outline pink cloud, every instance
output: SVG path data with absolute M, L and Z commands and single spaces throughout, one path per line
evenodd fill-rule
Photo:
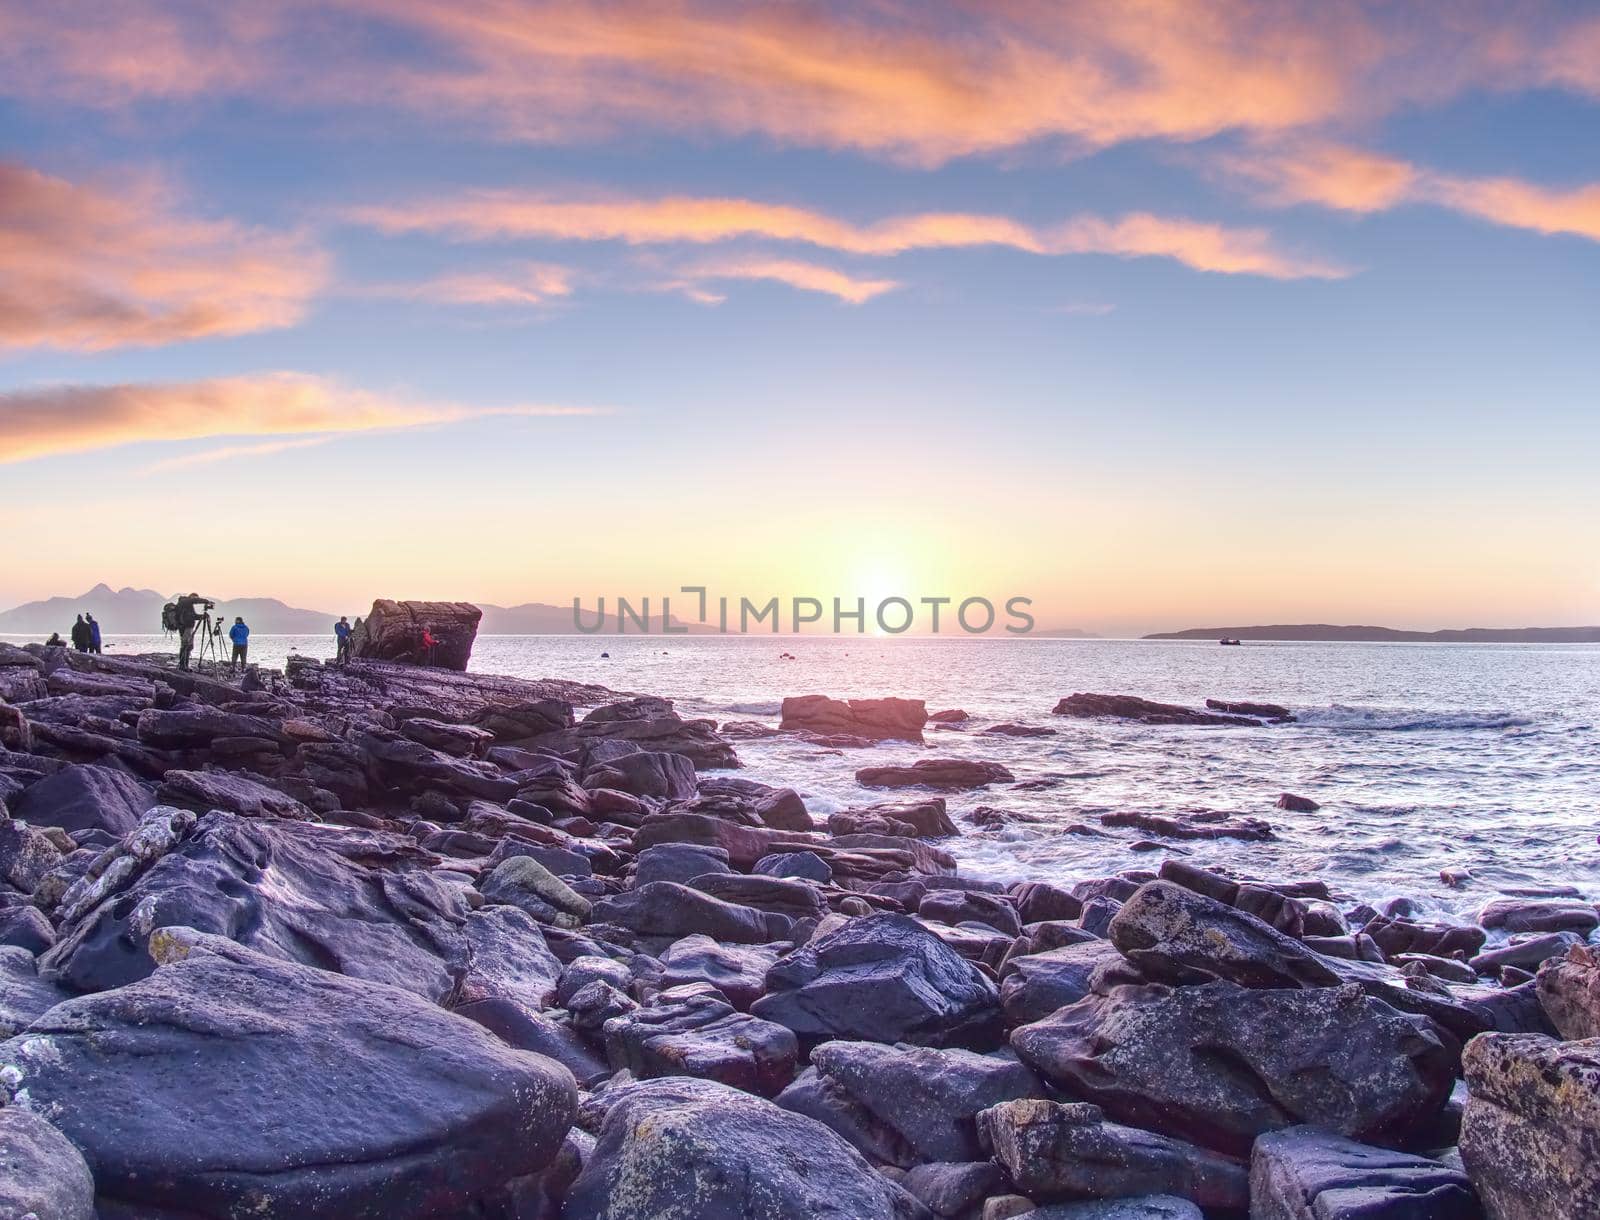
M 116 187 L 75 184 L 14 163 L 0 162 L 0 347 L 40 346 L 91 349 L 163 343 L 288 326 L 298 321 L 326 276 L 326 258 L 299 236 L 253 230 L 230 222 L 194 219 L 178 212 L 167 192 L 149 181 L 121 182 Z

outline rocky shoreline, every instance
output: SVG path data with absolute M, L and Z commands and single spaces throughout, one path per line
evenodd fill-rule
M 967 758 L 863 769 L 862 783 L 892 789 L 883 801 L 813 819 L 799 793 L 739 778 L 737 740 L 782 730 L 839 749 L 962 721 L 909 700 L 788 699 L 780 728 L 684 719 L 661 697 L 372 661 L 336 667 L 304 659 L 243 683 L 174 671 L 169 663 L 0 645 L 0 1188 L 0 1217 L 124 1220 L 470 1217 L 497 1220 L 789 1217 L 1086 1220 L 1537 1220 L 1600 1215 L 1600 961 L 1588 943 L 1600 914 L 1576 892 L 1510 895 L 1485 906 L 1475 927 L 1421 922 L 1405 901 L 1380 910 L 1348 903 L 1320 879 L 1236 877 L 1179 859 L 1065 886 L 966 878 L 943 843 L 962 832 L 938 792 L 1009 784 L 1006 769 Z M 1126 696 L 1070 695 L 1058 712 L 1227 728 L 1280 719 L 1272 704 L 1182 709 Z M 1264 822 L 1124 813 L 1118 822 L 1164 838 L 1252 837 Z

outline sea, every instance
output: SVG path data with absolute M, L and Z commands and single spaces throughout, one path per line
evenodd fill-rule
M 1529 887 L 1576 886 L 1588 899 L 1600 898 L 1600 645 L 1245 642 L 1044 639 L 634 635 L 628 636 L 484 636 L 476 642 L 471 669 L 530 678 L 557 677 L 670 698 L 684 716 L 775 724 L 785 695 L 922 698 L 930 711 L 960 707 L 972 718 L 957 731 L 929 730 L 925 745 L 886 743 L 863 749 L 824 749 L 788 736 L 737 742 L 745 777 L 796 788 L 815 817 L 897 796 L 858 785 L 854 772 L 865 766 L 935 757 L 984 758 L 1006 765 L 1021 782 L 948 797 L 956 819 L 983 804 L 1041 819 L 989 831 L 970 828 L 948 845 L 967 873 L 996 879 L 1070 881 L 1158 865 L 1168 854 L 1267 880 L 1320 876 L 1350 903 L 1411 898 L 1436 917 L 1462 920 L 1495 896 Z M 1293 723 L 1229 728 L 1158 726 L 1052 716 L 1057 701 L 1075 692 L 1120 693 L 1197 706 L 1209 697 L 1278 703 L 1293 711 Z M 1276 837 L 1264 842 L 1206 841 L 1135 851 L 1144 832 L 1118 828 L 1104 838 L 1066 832 L 1072 826 L 1100 827 L 1099 815 L 1128 809 L 1160 813 L 1219 810 L 1268 820 Z M 331 637 L 254 636 L 251 660 L 276 668 L 292 653 L 331 656 Z M 111 636 L 110 654 L 172 650 L 160 636 Z M 1052 728 L 1053 736 L 1014 738 L 981 731 L 1001 721 Z M 1284 791 L 1312 798 L 1321 808 L 1301 814 L 1274 807 Z M 1445 869 L 1471 874 L 1460 886 L 1442 881 Z

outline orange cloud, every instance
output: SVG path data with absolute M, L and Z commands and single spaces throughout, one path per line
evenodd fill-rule
M 496 306 L 541 306 L 571 295 L 574 290 L 576 277 L 572 269 L 548 264 L 525 263 L 507 273 L 465 273 L 445 276 L 420 283 L 384 286 L 375 290 L 378 294 L 446 304 Z
M 570 201 L 512 192 L 485 192 L 416 205 L 383 205 L 353 209 L 350 218 L 389 233 L 435 232 L 466 239 L 536 238 L 583 241 L 617 240 L 630 244 L 707 244 L 747 238 L 797 242 L 857 255 L 890 256 L 916 250 L 1001 246 L 1039 255 L 1090 254 L 1169 257 L 1200 270 L 1281 278 L 1335 278 L 1349 272 L 1331 263 L 1278 250 L 1267 232 L 1143 214 L 1112 219 L 1084 216 L 1042 230 L 1005 217 L 965 213 L 922 213 L 858 225 L 808 209 L 736 198 L 667 197 L 653 200 L 623 199 Z
M 1546 234 L 1572 234 L 1600 241 L 1600 183 L 1569 189 L 1551 188 L 1509 177 L 1473 178 L 1439 173 L 1396 158 L 1335 145 L 1324 144 L 1298 148 L 1258 150 L 1223 160 L 1223 169 L 1253 184 L 1267 202 L 1281 205 L 1307 203 L 1360 212 L 1378 212 L 1409 203 L 1433 204 L 1500 225 Z
M 850 304 L 861 304 L 899 287 L 895 280 L 860 278 L 827 266 L 795 260 L 764 258 L 750 258 L 703 264 L 687 275 L 686 289 L 696 288 L 700 282 L 732 279 L 778 282 L 800 290 L 830 295 Z M 702 295 L 701 303 L 719 303 L 706 300 Z
M 412 402 L 345 387 L 317 376 L 278 372 L 258 375 L 180 383 L 73 385 L 0 394 L 0 464 L 150 441 L 182 442 L 217 437 L 262 437 L 327 436 L 451 423 L 492 416 L 561 416 L 602 414 L 602 409 L 534 404 L 487 408 L 444 403 Z
M 0 91 L 35 100 L 114 106 L 222 95 L 261 97 L 294 106 L 345 106 L 445 117 L 514 138 L 561 141 L 639 129 L 767 138 L 785 144 L 854 149 L 924 164 L 1047 141 L 1093 149 L 1140 138 L 1190 142 L 1227 131 L 1268 134 L 1384 114 L 1406 104 L 1438 102 L 1476 88 L 1555 87 L 1600 94 L 1600 25 L 1551 6 L 1428 0 L 1387 7 L 1361 3 L 1273 4 L 1252 0 L 963 0 L 942 6 L 895 0 L 848 6 L 805 0 L 750 4 L 729 0 L 391 0 L 267 0 L 251 5 L 216 5 L 197 0 L 0 1 Z
M 71 183 L 14 163 L 0 162 L 0 348 L 42 345 L 86 349 L 160 343 L 288 326 L 297 321 L 326 276 L 326 259 L 297 236 L 259 232 L 228 222 L 198 220 L 178 215 L 160 186 L 147 182 L 123 183 L 116 190 Z

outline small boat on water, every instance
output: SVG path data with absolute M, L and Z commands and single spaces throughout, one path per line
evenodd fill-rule
M 1225 646 L 1240 646 L 1243 642 L 1237 638 L 1223 638 L 1219 640 L 1219 644 Z

